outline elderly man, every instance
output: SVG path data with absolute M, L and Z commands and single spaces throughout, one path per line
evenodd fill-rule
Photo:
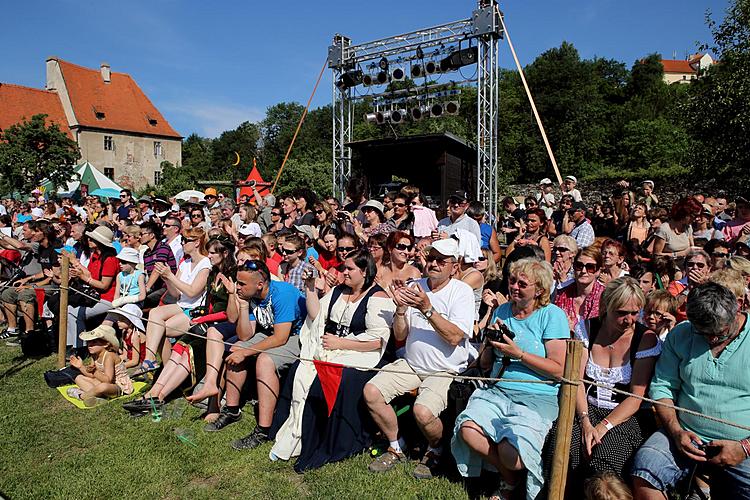
M 750 357 L 750 333 L 746 314 L 739 312 L 737 298 L 729 289 L 716 283 L 707 283 L 692 289 L 687 300 L 688 321 L 677 325 L 667 336 L 650 388 L 650 395 L 653 399 L 750 427 L 750 379 L 747 375 L 747 361 Z M 635 497 L 642 499 L 666 499 L 669 491 L 698 464 L 708 476 L 712 498 L 750 498 L 750 444 L 748 431 L 658 405 L 655 408 L 663 427 L 650 437 L 635 455 L 632 472 Z
M 472 288 L 464 282 L 451 278 L 458 270 L 459 243 L 450 238 L 434 242 L 427 258 L 427 277 L 411 285 L 395 280 L 392 289 L 396 306 L 393 327 L 394 337 L 399 341 L 406 340 L 405 357 L 384 367 L 390 372 L 381 372 L 374 376 L 364 388 L 364 396 L 373 419 L 390 443 L 388 450 L 369 465 L 372 472 L 385 472 L 406 459 L 403 449 L 405 442 L 400 438 L 396 414 L 389 403 L 396 397 L 417 389 L 418 395 L 413 407 L 413 413 L 418 426 L 428 442 L 428 451 L 413 473 L 415 477 L 424 479 L 431 478 L 442 451 L 441 440 L 443 428 L 439 415 L 447 406 L 447 395 L 452 379 L 449 375 L 459 373 L 466 368 L 469 355 L 469 339 L 472 334 L 474 316 L 473 301 Z
M 595 240 L 595 235 L 594 230 L 590 222 L 586 216 L 586 205 L 582 202 L 574 202 L 568 212 L 568 220 L 573 223 L 573 227 L 569 235 L 575 239 L 579 249 L 585 248 L 593 244 Z
M 480 245 L 482 240 L 479 224 L 465 213 L 469 205 L 466 193 L 462 191 L 457 191 L 448 197 L 448 207 L 449 215 L 438 222 L 437 233 L 445 233 L 449 236 L 455 234 L 458 229 L 463 229 L 475 235 Z M 436 239 L 437 234 L 433 233 L 433 239 Z

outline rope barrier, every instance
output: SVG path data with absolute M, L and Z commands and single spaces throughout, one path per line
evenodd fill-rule
M 497 378 L 444 373 L 434 373 L 408 372 L 384 368 L 369 367 L 347 364 L 340 364 L 344 368 L 350 368 L 359 370 L 400 374 L 404 375 L 431 376 L 445 378 L 450 378 L 454 380 L 468 380 L 492 383 L 501 382 L 543 384 L 548 385 L 560 383 L 577 386 L 581 383 L 561 377 L 550 380 L 534 380 Z M 744 430 L 750 431 L 750 426 L 740 424 L 685 408 L 615 388 L 609 385 L 581 379 L 582 384 L 607 389 L 613 392 L 638 399 L 645 402 L 665 407 L 694 416 Z M 210 339 L 206 336 L 170 327 L 171 330 L 176 331 L 183 335 L 201 339 L 207 342 L 217 342 L 230 347 L 237 345 L 218 339 Z M 278 356 L 304 362 L 312 363 L 316 360 L 279 353 Z M 162 327 L 167 328 L 165 323 L 161 323 L 147 318 L 142 318 L 147 323 L 152 323 Z M 101 300 L 70 287 L 73 291 L 93 300 Z M 259 354 L 265 351 L 249 347 L 239 347 Z M 54 287 L 46 290 L 51 291 L 60 290 L 62 287 Z M 0 286 L 1 289 L 9 286 Z

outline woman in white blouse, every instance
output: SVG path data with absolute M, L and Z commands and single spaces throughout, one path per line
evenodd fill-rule
M 642 409 L 642 400 L 613 392 L 612 388 L 627 391 L 639 396 L 645 395 L 654 371 L 655 364 L 661 351 L 661 343 L 655 334 L 637 321 L 646 301 L 638 282 L 628 276 L 611 280 L 602 293 L 599 306 L 599 317 L 584 321 L 584 328 L 576 328 L 576 336 L 586 347 L 582 356 L 582 379 L 592 381 L 605 387 L 582 384 L 578 387 L 576 406 L 577 419 L 574 425 L 570 459 L 571 487 L 583 486 L 579 481 L 600 473 L 611 472 L 625 479 L 632 456 L 654 429 L 655 423 L 650 409 Z M 545 455 L 545 464 L 550 465 L 556 426 L 552 430 Z
M 374 367 L 381 362 L 390 334 L 395 305 L 383 289 L 375 283 L 377 269 L 372 255 L 364 249 L 348 254 L 343 266 L 344 283 L 335 287 L 319 301 L 312 289 L 306 294 L 308 321 L 300 335 L 302 359 L 310 359 L 365 368 Z M 363 407 L 360 403 L 363 385 L 376 373 L 344 367 L 334 407 L 329 409 L 323 398 L 315 364 L 300 360 L 295 373 L 289 415 L 276 434 L 274 446 L 270 458 L 287 460 L 292 457 L 300 456 L 294 468 L 299 471 L 321 466 L 325 463 L 340 460 L 360 452 L 368 445 L 370 437 L 366 429 L 366 412 L 360 416 Z M 307 279 L 308 287 L 312 288 L 312 281 Z

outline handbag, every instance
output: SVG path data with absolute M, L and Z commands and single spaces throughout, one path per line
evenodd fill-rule
M 58 370 L 49 370 L 44 373 L 44 377 L 45 381 L 50 388 L 54 388 L 75 383 L 75 378 L 82 373 L 78 369 L 68 366 Z
M 79 279 L 75 279 L 70 286 L 69 305 L 73 307 L 92 307 L 100 301 L 101 297 L 101 293 L 95 288 Z

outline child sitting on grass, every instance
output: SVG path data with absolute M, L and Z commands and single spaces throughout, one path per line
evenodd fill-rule
M 141 310 L 136 304 L 126 304 L 109 312 L 103 324 L 108 325 L 116 324 L 119 331 L 123 346 L 120 353 L 120 357 L 129 373 L 135 368 L 141 365 L 145 358 L 146 344 L 145 328 Z
M 102 398 L 132 394 L 134 388 L 131 380 L 126 371 L 124 364 L 118 355 L 120 343 L 116 336 L 114 328 L 107 325 L 102 325 L 91 331 L 79 334 L 80 339 L 86 341 L 88 350 L 93 360 L 92 364 L 84 365 L 81 359 L 76 356 L 71 356 L 70 364 L 82 373 L 75 378 L 77 386 L 67 390 L 68 396 L 82 400 L 86 406 L 92 406 L 97 403 L 97 398 Z

